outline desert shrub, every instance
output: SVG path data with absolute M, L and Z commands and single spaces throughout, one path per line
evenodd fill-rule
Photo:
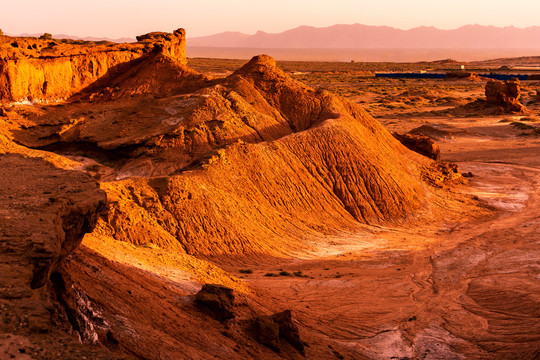
M 279 276 L 278 274 L 274 273 L 267 273 L 263 276 L 270 277 L 275 277 Z
M 295 271 L 297 272 L 293 272 L 293 275 L 297 277 L 308 277 L 308 276 L 303 274 L 302 271 Z
M 289 272 L 285 271 L 280 271 L 279 275 L 282 276 L 291 276 L 291 274 Z
M 530 125 L 519 122 L 513 122 L 509 125 L 511 125 L 519 129 L 524 130 L 529 130 L 534 129 L 534 127 Z
M 250 269 L 240 269 L 239 272 L 243 274 L 251 274 L 254 272 Z

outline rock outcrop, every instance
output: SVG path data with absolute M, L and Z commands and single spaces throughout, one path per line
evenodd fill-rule
M 429 137 L 421 133 L 418 134 L 406 133 L 405 134 L 393 133 L 393 136 L 409 149 L 436 161 L 440 161 L 440 149 L 436 143 Z
M 224 321 L 235 317 L 234 310 L 234 303 L 235 299 L 233 289 L 224 286 L 213 284 L 205 284 L 195 297 L 195 303 L 203 310 L 210 313 L 215 318 L 220 321 Z
M 73 356 L 81 356 L 81 346 L 64 334 L 38 335 L 49 332 L 54 333 L 52 327 L 51 312 L 52 305 L 49 299 L 50 276 L 57 271 L 61 263 L 80 243 L 84 234 L 93 230 L 100 212 L 104 207 L 106 195 L 89 176 L 81 172 L 64 170 L 56 167 L 39 157 L 30 157 L 15 153 L 0 154 L 0 202 L 2 206 L 0 213 L 0 312 L 2 319 L 0 323 L 0 336 L 17 337 L 31 343 L 34 347 L 21 350 L 34 358 L 52 358 L 68 356 L 68 351 Z M 94 351 L 86 350 L 87 354 L 97 359 L 116 358 L 110 354 L 102 355 L 98 349 Z M 55 345 L 45 345 L 50 343 L 53 338 Z M 70 350 L 64 348 L 70 343 Z
M 506 112 L 517 113 L 524 112 L 525 108 L 519 101 L 521 93 L 520 82 L 516 79 L 508 80 L 503 82 L 495 80 L 491 80 L 486 84 L 485 89 L 486 100 L 488 104 L 499 106 Z
M 102 77 L 125 69 L 128 64 L 150 52 L 160 52 L 181 63 L 186 63 L 185 50 L 185 32 L 182 28 L 171 34 L 163 33 L 152 33 L 142 37 L 140 42 L 132 44 L 116 44 L 110 43 L 100 44 L 85 42 L 68 43 L 57 40 L 45 40 L 33 38 L 20 38 L 0 37 L 0 101 L 18 101 L 28 99 L 33 101 L 50 100 L 60 100 L 66 98 Z
M 154 51 L 161 53 L 181 63 L 186 63 L 186 55 L 185 48 L 186 44 L 185 37 L 185 29 L 178 29 L 172 32 L 174 33 L 154 32 L 139 36 L 135 37 L 139 43 L 146 44 L 153 47 Z
M 305 354 L 305 346 L 304 342 L 300 339 L 300 333 L 297 325 L 293 321 L 292 316 L 292 312 L 289 310 L 285 310 L 285 311 L 272 315 L 272 319 L 279 325 L 279 336 L 287 341 L 296 349 L 302 354 Z
M 286 341 L 293 347 L 303 355 L 305 354 L 305 345 L 300 338 L 299 330 L 292 320 L 292 314 L 290 310 L 285 310 L 285 311 L 271 315 L 258 316 L 251 321 L 248 328 L 249 333 L 260 343 L 279 353 L 282 347 L 282 341 Z
M 274 351 L 279 353 L 281 349 L 279 336 L 280 332 L 279 325 L 273 320 L 271 316 L 261 316 L 252 320 L 252 321 L 248 330 L 255 340 L 273 350 Z

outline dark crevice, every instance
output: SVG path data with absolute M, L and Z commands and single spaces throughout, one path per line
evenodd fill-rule
M 68 304 L 65 297 L 66 295 L 66 284 L 64 278 L 59 272 L 55 272 L 50 275 L 50 280 L 55 297 L 61 309 L 66 313 L 67 319 L 74 331 L 80 334 L 81 330 L 78 323 L 77 318 L 76 310 L 72 309 Z
M 90 158 L 104 165 L 122 165 L 129 160 L 137 157 L 136 152 L 141 148 L 137 145 L 124 146 L 113 149 L 104 149 L 98 146 L 95 142 L 83 141 L 78 141 L 74 142 L 57 142 L 39 147 L 31 147 L 34 149 L 47 151 L 62 155 L 72 155 Z
M 34 264 L 33 272 L 33 276 L 30 285 L 31 289 L 37 289 L 41 287 L 46 283 L 46 279 L 50 266 L 51 265 L 47 262 L 39 262 L 38 260 L 38 262 Z

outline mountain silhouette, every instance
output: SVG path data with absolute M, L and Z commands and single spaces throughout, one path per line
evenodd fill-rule
M 479 25 L 467 25 L 456 29 L 446 30 L 423 26 L 405 30 L 384 26 L 370 26 L 358 24 L 351 25 L 336 25 L 320 28 L 308 26 L 302 26 L 279 33 L 268 33 L 260 31 L 253 35 L 249 35 L 238 32 L 226 32 L 208 36 L 190 38 L 190 46 L 211 47 L 260 48 L 294 48 L 298 49 L 311 48 L 371 49 L 400 48 L 415 49 L 540 49 L 540 26 L 526 28 L 485 26 Z

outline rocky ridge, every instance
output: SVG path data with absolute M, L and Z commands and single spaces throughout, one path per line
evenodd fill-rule
M 138 43 L 128 44 L 82 42 L 69 43 L 58 40 L 44 40 L 33 38 L 22 38 L 0 37 L 0 99 L 15 101 L 29 100 L 34 101 L 56 101 L 65 99 L 98 79 L 126 68 L 132 62 L 151 52 L 161 52 L 181 63 L 185 63 L 185 33 L 184 29 L 178 29 L 173 34 L 157 33 L 148 34 L 141 37 Z

